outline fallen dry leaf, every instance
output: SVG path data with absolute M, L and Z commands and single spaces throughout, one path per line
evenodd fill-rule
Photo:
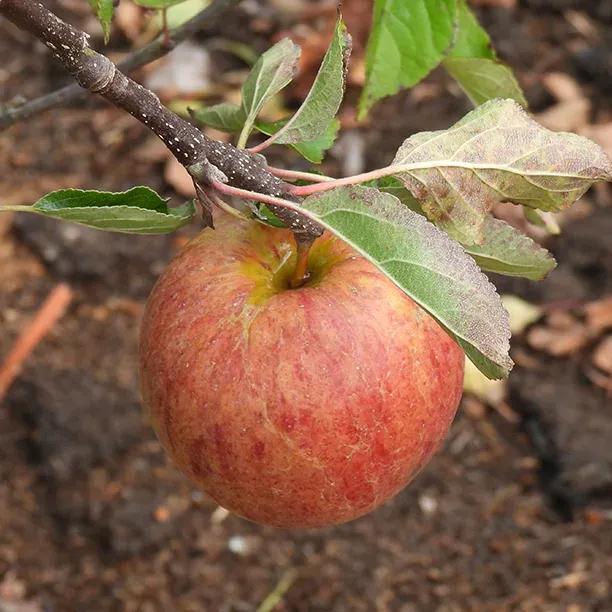
M 594 351 L 592 357 L 592 363 L 598 368 L 612 377 L 612 335 L 608 335 L 600 342 Z
M 174 97 L 192 95 L 200 95 L 208 92 L 211 85 L 211 61 L 208 51 L 200 46 L 190 42 L 185 42 L 180 45 L 170 54 L 152 64 L 148 68 L 145 83 L 148 88 L 152 89 L 162 97 L 168 99 Z
M 589 508 L 584 511 L 583 516 L 586 523 L 590 525 L 598 526 L 602 524 L 606 520 L 606 516 L 598 509 L 594 508 Z
M 167 522 L 170 518 L 170 512 L 166 507 L 162 506 L 158 506 L 154 512 L 154 517 L 156 521 L 162 523 Z
M 36 602 L 24 601 L 8 601 L 0 597 L 0 612 L 41 612 L 43 609 L 40 603 Z
M 542 82 L 545 87 L 559 102 L 537 116 L 538 121 L 546 127 L 554 131 L 578 131 L 588 125 L 592 106 L 577 81 L 568 74 L 560 72 L 551 72 L 542 76 Z
M 578 130 L 579 134 L 584 136 L 594 141 L 601 146 L 609 157 L 612 157 L 612 122 L 607 123 L 586 125 Z
M 584 308 L 586 323 L 590 333 L 595 336 L 604 330 L 612 327 L 612 296 L 609 296 L 602 299 L 587 304 Z
M 527 342 L 531 347 L 556 357 L 568 356 L 577 352 L 584 347 L 589 338 L 588 328 L 571 314 L 563 311 L 553 311 L 547 318 L 545 325 L 540 325 L 531 329 L 527 335 Z
M 114 23 L 125 35 L 132 42 L 136 41 L 140 36 L 143 29 L 144 21 L 144 12 L 142 8 L 132 3 L 123 2 L 115 9 L 114 19 Z
M 564 14 L 566 21 L 576 29 L 576 31 L 586 38 L 591 40 L 595 40 L 599 38 L 599 31 L 593 20 L 584 13 L 574 10 L 567 10 Z
M 195 190 L 192 179 L 184 167 L 173 157 L 171 157 L 166 164 L 164 171 L 164 177 L 167 183 L 179 194 L 190 198 L 195 197 Z
M 464 376 L 464 392 L 473 395 L 481 401 L 490 405 L 494 405 L 500 402 L 505 398 L 506 392 L 506 380 L 491 380 L 485 377 L 476 367 L 473 363 L 466 358 Z
M 530 325 L 537 321 L 541 316 L 542 312 L 541 308 L 522 299 L 517 296 L 509 294 L 501 295 L 502 301 L 509 315 L 510 328 L 513 335 L 517 335 L 521 333 Z
M 527 235 L 538 242 L 543 240 L 549 235 L 545 228 L 535 225 L 527 221 L 522 207 L 517 205 L 508 205 L 508 203 L 496 203 L 493 207 L 492 212 L 495 217 L 509 224 Z
M 577 81 L 568 74 L 560 72 L 552 72 L 542 75 L 542 83 L 551 94 L 560 102 L 565 102 L 574 100 L 584 98 L 584 94 Z
M 550 580 L 549 583 L 552 588 L 561 588 L 573 590 L 589 579 L 589 574 L 584 571 L 576 571 Z
M 590 367 L 586 367 L 585 372 L 587 376 L 593 383 L 608 393 L 606 394 L 612 395 L 612 377 L 609 377 L 594 368 Z
M 578 131 L 586 127 L 588 123 L 591 111 L 591 102 L 585 98 L 578 98 L 561 102 L 538 114 L 537 119 L 539 123 L 554 131 Z

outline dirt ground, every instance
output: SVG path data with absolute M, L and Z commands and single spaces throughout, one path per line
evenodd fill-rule
M 546 241 L 560 265 L 542 284 L 493 278 L 503 293 L 512 293 L 544 308 L 539 321 L 514 338 L 512 353 L 517 365 L 500 397 L 487 403 L 467 395 L 443 449 L 410 487 L 381 509 L 345 526 L 317 531 L 287 532 L 261 527 L 222 512 L 170 464 L 140 412 L 136 365 L 138 325 L 144 302 L 159 272 L 197 226 L 166 237 L 135 237 L 97 232 L 32 216 L 0 216 L 0 355 L 5 355 L 51 289 L 63 281 L 75 292 L 68 312 L 38 347 L 0 406 L 0 612 L 129 611 L 252 611 L 276 591 L 279 611 L 612 611 L 612 375 L 598 367 L 612 328 L 612 270 L 612 193 L 607 187 L 592 191 L 565 219 L 565 233 Z M 534 111 L 552 126 L 588 134 L 612 150 L 612 9 L 609 1 L 536 0 L 475 2 L 501 56 L 515 68 Z M 35 117 L 0 134 L 0 198 L 6 203 L 31 203 L 49 190 L 70 186 L 120 190 L 144 183 L 179 201 L 182 186 L 164 152 L 137 122 L 104 104 L 92 101 Z M 358 90 L 352 86 L 343 118 L 349 130 L 333 152 L 326 170 L 367 169 L 389 160 L 402 140 L 416 130 L 445 128 L 467 111 L 470 105 L 444 76 L 436 72 L 424 86 L 379 105 L 369 126 L 352 128 L 350 108 Z M 224 77 L 214 71 L 204 100 L 217 99 L 234 86 L 245 65 L 222 50 L 219 41 L 238 40 L 261 50 L 282 30 L 305 38 L 314 57 L 326 20 L 316 13 L 298 28 L 295 16 L 278 1 L 263 7 L 252 1 L 230 15 L 214 38 L 200 38 L 215 66 L 229 66 Z M 68 81 L 43 47 L 0 20 L 0 103 L 36 95 Z M 84 27 L 94 28 L 83 1 L 47 2 Z M 369 1 L 346 0 L 344 12 L 356 30 L 363 29 Z M 131 43 L 121 31 L 110 41 L 113 53 L 125 52 Z M 307 74 L 284 99 L 293 105 Z M 281 162 L 297 161 L 277 152 Z

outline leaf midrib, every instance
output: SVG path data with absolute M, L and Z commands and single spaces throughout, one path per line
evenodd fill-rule
M 434 160 L 430 161 L 407 164 L 394 164 L 385 168 L 385 175 L 397 174 L 402 172 L 411 173 L 415 171 L 442 168 L 457 168 L 471 171 L 480 170 L 492 170 L 511 173 L 523 177 L 546 177 L 569 178 L 585 180 L 598 180 L 599 177 L 586 177 L 579 174 L 573 174 L 557 172 L 532 171 L 515 169 L 508 165 L 502 164 L 479 163 L 457 162 L 446 160 Z M 601 177 L 601 181 L 605 177 Z
M 489 356 L 484 353 L 472 343 L 472 341 L 456 330 L 454 325 L 451 327 L 447 321 L 435 314 L 433 314 L 426 304 L 418 297 L 410 293 L 410 297 L 422 308 L 429 313 L 450 331 L 455 336 L 474 348 L 481 356 L 498 366 L 497 360 L 503 361 L 505 356 L 496 354 L 494 356 Z M 334 227 L 325 223 L 324 217 L 335 212 L 348 212 L 353 214 L 375 219 L 377 221 L 383 221 L 395 227 L 390 221 L 361 212 L 350 209 L 340 208 L 334 208 L 334 210 L 321 215 L 302 209 L 311 214 L 313 219 L 317 220 L 327 227 L 332 232 L 338 231 Z M 356 250 L 366 259 L 375 265 L 381 264 L 362 248 L 343 234 L 342 239 L 344 241 Z M 385 272 L 385 276 L 389 279 L 405 293 L 408 289 L 403 287 L 389 274 Z M 429 271 L 433 271 L 419 264 L 413 264 Z M 455 283 L 458 279 L 450 279 Z

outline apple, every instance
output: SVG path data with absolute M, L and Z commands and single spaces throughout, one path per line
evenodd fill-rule
M 176 257 L 159 279 L 147 304 L 141 331 L 140 362 L 142 399 L 159 439 L 181 470 L 220 505 L 252 521 L 283 528 L 316 527 L 346 522 L 372 510 L 401 490 L 428 461 L 450 428 L 462 391 L 464 353 L 438 323 L 371 264 L 339 239 L 327 234 L 315 241 L 308 258 L 310 277 L 302 287 L 290 289 L 290 277 L 297 258 L 291 232 L 229 217 L 218 219 L 216 230 L 205 230 Z

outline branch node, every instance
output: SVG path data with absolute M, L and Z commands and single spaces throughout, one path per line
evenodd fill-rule
M 212 164 L 206 159 L 205 159 L 189 166 L 187 169 L 190 175 L 194 178 L 197 183 L 212 185 L 214 182 L 225 183 L 229 182 L 227 175 L 216 166 Z
M 116 67 L 110 59 L 91 50 L 87 49 L 83 52 L 83 63 L 72 73 L 79 84 L 84 88 L 94 93 L 104 94 L 109 89 L 113 82 L 117 71 Z

